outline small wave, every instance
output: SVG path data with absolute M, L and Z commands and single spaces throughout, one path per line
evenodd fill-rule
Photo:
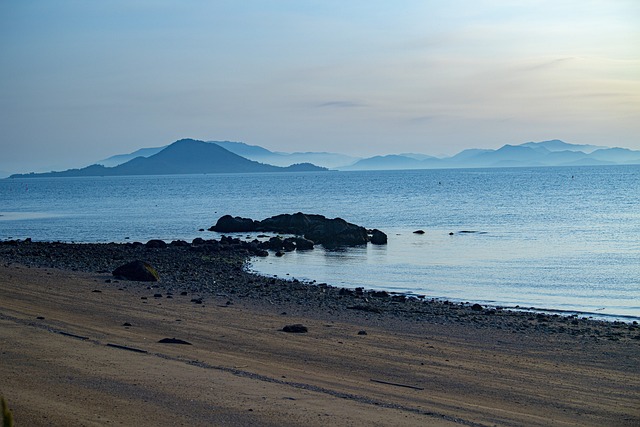
M 46 212 L 0 212 L 0 221 L 7 221 L 30 220 L 39 219 L 52 218 L 61 216 L 62 215 Z
M 601 313 L 606 309 L 605 307 L 593 310 L 593 312 L 589 311 L 571 310 L 553 309 L 549 309 L 533 307 L 526 308 L 515 306 L 517 307 L 503 307 L 506 309 L 515 311 L 550 314 L 555 314 L 568 317 L 575 316 L 579 316 L 597 320 L 610 321 L 621 321 L 627 323 L 635 322 L 640 322 L 640 317 L 631 315 L 613 314 Z

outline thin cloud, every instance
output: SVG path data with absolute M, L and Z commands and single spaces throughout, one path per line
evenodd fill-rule
M 434 121 L 434 120 L 438 118 L 438 116 L 432 115 L 425 115 L 421 116 L 417 116 L 413 117 L 407 119 L 406 122 L 410 124 L 421 124 Z
M 558 58 L 544 61 L 533 64 L 528 65 L 521 68 L 522 71 L 532 71 L 551 68 L 554 68 L 568 62 L 578 59 L 574 57 L 564 57 L 562 58 Z
M 340 100 L 334 100 L 336 101 L 331 101 L 320 103 L 315 105 L 315 107 L 320 108 L 358 108 L 366 105 L 356 102 L 352 101 Z

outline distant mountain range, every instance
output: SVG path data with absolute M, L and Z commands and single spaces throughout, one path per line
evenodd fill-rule
M 450 168 L 485 168 L 510 167 L 567 166 L 630 164 L 640 164 L 640 151 L 623 148 L 611 148 L 602 146 L 571 144 L 558 140 L 525 143 L 518 145 L 505 145 L 498 149 L 468 149 L 450 157 L 436 157 L 424 154 L 409 153 L 359 158 L 336 153 L 318 152 L 304 152 L 288 153 L 274 152 L 259 146 L 229 141 L 201 141 L 190 139 L 182 139 L 167 146 L 141 149 L 129 154 L 116 155 L 88 167 L 58 172 L 17 174 L 10 177 L 84 176 L 147 175 L 175 174 L 270 172 L 287 171 L 299 172 L 324 170 L 328 168 L 347 171 Z
M 259 146 L 246 144 L 241 142 L 221 141 L 208 141 L 248 159 L 278 166 L 286 166 L 296 163 L 310 163 L 331 169 L 344 170 L 387 170 L 410 169 L 451 168 L 469 168 L 561 166 L 624 164 L 640 164 L 640 152 L 622 148 L 611 148 L 603 146 L 571 144 L 557 139 L 543 142 L 528 142 L 518 145 L 506 145 L 498 149 L 468 149 L 450 157 L 438 157 L 416 153 L 406 153 L 360 158 L 335 153 L 317 152 L 306 152 L 288 153 L 274 152 Z M 114 156 L 98 163 L 106 165 L 131 159 L 137 156 L 151 155 L 165 147 L 158 147 L 139 150 L 131 154 Z
M 275 166 L 287 167 L 294 164 L 305 163 L 311 163 L 322 167 L 333 168 L 353 164 L 361 158 L 336 153 L 318 152 L 297 152 L 291 153 L 273 152 L 265 148 L 259 146 L 246 144 L 241 142 L 223 141 L 206 141 L 220 146 L 233 153 L 251 160 Z M 124 154 L 116 155 L 100 161 L 96 163 L 109 167 L 113 167 L 121 164 L 140 156 L 145 157 L 149 157 L 163 150 L 166 146 L 153 148 L 144 148 L 129 154 Z
M 624 164 L 640 164 L 640 151 L 636 151 L 622 148 L 612 148 L 588 145 L 569 144 L 560 140 L 552 140 L 540 142 L 529 142 L 518 145 L 506 145 L 496 150 L 486 149 L 471 149 L 465 150 L 451 157 L 440 158 L 432 157 L 420 158 L 410 154 L 400 155 L 377 156 L 360 160 L 351 165 L 337 168 L 341 170 L 370 170 L 403 169 L 458 168 L 532 167 L 539 166 L 568 166 L 591 165 Z
M 122 164 L 132 160 L 137 157 L 149 157 L 158 153 L 167 147 L 167 145 L 160 147 L 148 148 L 144 148 L 140 149 L 128 154 L 123 154 L 115 155 L 103 160 L 96 162 L 96 164 L 101 165 L 107 167 L 114 167 Z
M 328 169 L 307 163 L 281 167 L 265 164 L 250 160 L 229 151 L 216 144 L 190 139 L 182 139 L 160 149 L 147 157 L 139 156 L 113 167 L 107 167 L 97 164 L 80 169 L 71 169 L 66 171 L 42 173 L 20 174 L 11 175 L 11 178 L 40 177 L 111 176 L 134 175 L 202 174 L 216 173 L 288 172 L 324 171 Z M 147 149 L 146 154 L 152 153 L 155 149 Z

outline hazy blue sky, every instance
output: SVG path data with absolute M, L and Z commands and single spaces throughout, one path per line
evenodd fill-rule
M 298 0 L 284 1 L 42 0 L 0 0 L 0 171 L 48 170 L 84 166 L 107 156 L 167 144 L 182 137 L 241 141 L 279 151 L 334 151 L 363 156 L 404 152 L 452 154 L 468 147 L 497 148 L 503 144 L 559 138 L 568 142 L 640 148 L 640 0 L 561 0 L 319 1 Z

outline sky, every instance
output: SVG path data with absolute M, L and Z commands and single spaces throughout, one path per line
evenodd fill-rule
M 277 151 L 333 151 L 362 157 L 409 152 L 448 156 L 467 148 L 498 148 L 503 145 L 560 138 L 569 143 L 617 146 L 640 150 L 640 0 L 446 0 L 363 0 L 245 0 L 241 1 L 157 0 L 0 0 L 0 173 L 59 170 L 89 165 L 112 155 L 166 145 L 180 138 L 239 141 Z

